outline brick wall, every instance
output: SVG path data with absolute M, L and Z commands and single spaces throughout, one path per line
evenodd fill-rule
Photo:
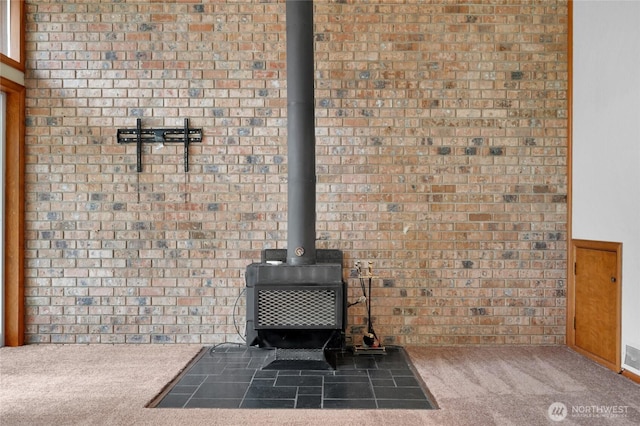
M 261 248 L 286 248 L 286 92 L 284 3 L 280 1 L 161 1 L 27 0 L 27 209 L 26 271 L 27 335 L 29 342 L 175 343 L 213 343 L 238 340 L 244 321 L 244 268 L 259 259 Z M 318 198 L 317 247 L 343 249 L 350 301 L 360 296 L 352 267 L 356 260 L 372 261 L 381 279 L 373 283 L 375 331 L 389 344 L 555 344 L 564 342 L 567 199 L 567 1 L 477 2 L 316 0 L 316 90 Z M 190 172 L 184 173 L 181 145 L 145 144 L 142 173 L 136 173 L 135 146 L 117 144 L 116 129 L 133 128 L 138 117 L 146 127 L 180 127 L 187 117 L 193 127 L 203 128 L 204 141 L 190 147 Z M 363 306 L 349 310 L 349 331 L 358 342 L 365 320 Z

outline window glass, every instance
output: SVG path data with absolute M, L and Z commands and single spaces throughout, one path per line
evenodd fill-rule
M 1 31 L 0 36 L 0 53 L 4 54 L 5 56 L 10 57 L 10 50 L 9 52 L 10 44 L 11 29 L 10 20 L 10 15 L 9 11 L 10 3 L 8 0 L 0 0 L 0 27 Z
M 20 0 L 0 0 L 0 54 L 2 54 L 3 62 L 5 57 L 19 63 L 21 62 L 21 38 L 23 10 L 23 2 Z

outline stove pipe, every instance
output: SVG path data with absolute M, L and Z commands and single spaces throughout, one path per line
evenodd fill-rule
M 346 286 L 342 279 L 342 253 L 338 250 L 315 250 L 315 217 L 316 211 L 314 77 L 313 0 L 286 0 L 288 150 L 288 249 L 263 249 L 261 262 L 248 265 L 245 276 L 247 305 L 246 340 L 247 345 L 274 348 L 285 352 L 279 356 L 291 359 L 323 357 L 325 348 L 343 348 L 346 320 Z
M 288 144 L 288 234 L 286 263 L 290 265 L 310 265 L 316 263 L 315 233 L 316 204 L 315 147 L 314 73 L 313 6 L 313 0 L 286 0 L 287 86 Z

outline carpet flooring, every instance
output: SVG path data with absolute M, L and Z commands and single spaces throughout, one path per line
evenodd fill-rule
M 424 347 L 406 347 L 406 353 L 438 404 L 438 409 L 429 410 L 389 409 L 262 409 L 258 410 L 207 408 L 180 409 L 174 408 L 155 409 L 145 407 L 201 352 L 201 345 L 70 345 L 44 344 L 0 349 L 0 422 L 1 426 L 34 425 L 163 425 L 258 425 L 326 426 L 351 424 L 376 426 L 385 425 L 608 425 L 623 426 L 640 424 L 640 385 L 593 362 L 563 346 Z M 550 421 L 549 410 L 557 402 L 567 407 L 566 418 L 560 422 Z M 620 412 L 615 416 L 611 412 L 614 407 Z
M 403 348 L 389 347 L 381 354 L 354 354 L 350 351 L 327 351 L 326 356 L 329 360 L 324 369 L 314 369 L 317 363 L 301 362 L 297 360 L 275 360 L 276 351 L 252 347 L 222 346 L 214 350 L 204 349 L 200 355 L 162 396 L 154 407 L 159 408 L 235 408 L 252 409 L 267 408 L 326 409 L 432 409 L 435 405 L 431 400 L 420 379 L 416 376 Z M 312 368 L 299 369 L 310 363 Z

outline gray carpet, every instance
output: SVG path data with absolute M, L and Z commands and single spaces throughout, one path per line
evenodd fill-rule
M 412 362 L 438 403 L 438 410 L 302 410 L 273 409 L 249 410 L 227 409 L 153 409 L 144 407 L 200 352 L 201 346 L 165 345 L 34 345 L 17 348 L 0 348 L 0 425 L 245 425 L 249 424 L 278 425 L 430 425 L 546 425 L 551 424 L 640 425 L 640 385 L 610 371 L 563 347 L 406 347 Z M 563 403 L 569 413 L 563 422 L 552 422 L 547 415 L 552 403 Z M 594 409 L 620 408 L 624 413 L 614 418 L 597 413 L 585 414 L 587 407 Z M 571 413 L 574 408 L 581 412 Z

